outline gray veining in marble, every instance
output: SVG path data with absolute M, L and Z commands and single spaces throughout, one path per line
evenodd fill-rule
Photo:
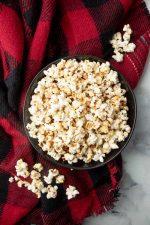
M 84 225 L 133 225 L 150 225 L 150 54 L 144 71 L 143 76 L 138 86 L 135 91 L 138 107 L 138 115 L 137 122 L 134 134 L 130 143 L 126 149 L 123 153 L 124 167 L 124 174 L 122 179 L 120 193 L 121 191 L 121 196 L 116 204 L 116 206 L 113 210 L 113 212 L 109 212 L 99 216 L 95 217 L 91 217 L 85 220 Z M 145 0 L 145 1 L 150 11 L 150 0 Z

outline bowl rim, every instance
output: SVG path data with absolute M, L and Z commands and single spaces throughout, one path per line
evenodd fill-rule
M 89 170 L 98 168 L 102 166 L 103 166 L 117 157 L 125 148 L 128 144 L 131 138 L 134 131 L 137 117 L 137 104 L 136 100 L 135 95 L 129 84 L 123 75 L 110 64 L 110 68 L 117 72 L 118 74 L 124 82 L 125 84 L 128 88 L 133 98 L 134 108 L 134 115 L 133 124 L 130 132 L 127 139 L 125 140 L 123 145 L 116 154 L 115 154 L 110 158 L 106 160 L 104 157 L 104 162 L 100 162 L 97 164 L 92 166 L 88 166 L 88 165 L 88 163 L 84 163 L 87 165 L 87 167 L 74 166 L 76 165 L 74 164 L 76 163 L 72 164 L 60 162 L 54 159 L 48 155 L 43 151 L 38 149 L 37 148 L 32 141 L 32 139 L 29 135 L 28 131 L 26 127 L 25 115 L 26 105 L 26 101 L 28 98 L 29 93 L 32 86 L 37 78 L 43 71 L 47 69 L 53 64 L 56 64 L 61 61 L 60 60 L 64 59 L 65 60 L 72 59 L 83 60 L 98 61 L 102 63 L 107 61 L 96 56 L 90 55 L 74 55 L 70 56 L 67 56 L 59 58 L 51 62 L 40 70 L 31 81 L 26 93 L 23 106 L 23 121 L 25 132 L 29 141 L 34 149 L 41 155 L 50 162 L 57 165 L 57 166 L 61 166 L 67 168 L 77 170 Z M 44 78 L 44 73 L 43 76 Z

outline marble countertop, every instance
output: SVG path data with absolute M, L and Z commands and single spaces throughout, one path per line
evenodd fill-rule
M 95 217 L 91 217 L 85 220 L 84 225 L 133 225 L 150 225 L 150 73 L 150 53 L 149 55 L 143 75 L 139 84 L 135 91 L 137 101 L 138 109 L 138 114 L 136 126 L 134 133 L 130 142 L 126 149 L 123 153 L 124 168 L 124 172 L 121 184 L 121 188 L 120 191 L 121 195 L 118 202 L 117 201 L 116 206 L 111 213 L 111 211 L 102 215 Z M 149 9 L 150 11 L 150 0 L 145 0 Z

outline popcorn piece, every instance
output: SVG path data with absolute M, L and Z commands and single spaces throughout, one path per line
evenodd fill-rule
M 49 176 L 48 177 L 44 176 L 44 178 L 43 176 L 44 180 L 47 184 L 51 184 L 53 179 L 53 177 Z
M 111 57 L 116 60 L 118 62 L 122 62 L 123 60 L 123 54 L 122 54 L 119 52 L 116 53 L 116 54 Z
M 14 182 L 14 178 L 12 177 L 10 177 L 9 180 L 10 183 Z
M 60 175 L 56 177 L 56 183 L 59 184 L 64 183 L 65 179 L 64 175 Z
M 74 198 L 75 198 L 76 195 L 80 193 L 79 192 L 74 186 L 68 185 L 70 186 L 66 189 L 66 193 L 68 200 Z
M 40 191 L 43 193 L 47 193 L 48 191 L 46 187 L 45 187 Z
M 59 175 L 59 171 L 56 169 L 50 169 L 49 172 L 49 176 L 53 175 L 51 176 L 55 177 Z
M 15 181 L 19 181 L 19 179 L 16 175 L 14 178 Z
M 34 163 L 33 169 L 38 170 L 36 171 L 41 172 L 43 169 L 43 167 L 41 163 L 36 163 L 35 165 Z
M 58 197 L 57 196 L 57 191 L 58 187 L 56 186 L 52 187 L 54 186 L 48 185 L 47 188 L 47 197 L 46 195 L 47 199 L 54 198 Z
M 23 185 L 23 181 L 21 180 L 20 179 L 17 183 L 17 184 L 20 189 Z
M 100 153 L 96 153 L 94 156 L 93 160 L 96 161 L 104 162 L 104 160 L 105 154 Z
M 17 176 L 21 176 L 25 178 L 26 178 L 30 175 L 28 171 L 28 164 L 26 163 L 21 159 L 19 161 L 18 159 L 16 166 L 15 166 L 17 174 Z
M 134 51 L 136 47 L 137 46 L 133 43 L 129 43 L 127 46 L 126 52 L 134 52 Z
M 41 176 L 41 174 L 35 170 L 32 170 L 30 175 L 31 179 L 35 180 L 33 179 L 39 179 Z
M 56 169 L 50 169 L 48 172 L 48 176 L 47 177 L 45 176 L 43 177 L 45 182 L 48 184 L 51 184 L 53 180 L 53 178 L 59 175 L 59 171 Z

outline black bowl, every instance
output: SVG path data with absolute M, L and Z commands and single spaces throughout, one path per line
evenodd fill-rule
M 119 148 L 111 151 L 104 159 L 104 162 L 94 161 L 90 163 L 85 163 L 81 161 L 77 162 L 79 163 L 69 164 L 62 160 L 57 161 L 48 155 L 39 147 L 37 139 L 34 139 L 30 137 L 27 128 L 26 130 L 26 126 L 30 121 L 30 114 L 28 110 L 30 106 L 30 101 L 39 80 L 40 80 L 45 76 L 43 72 L 43 70 L 45 70 L 49 68 L 52 64 L 57 64 L 62 58 L 61 58 L 49 64 L 38 73 L 33 80 L 30 85 L 28 89 L 25 101 L 24 108 L 24 125 L 28 138 L 32 145 L 37 151 L 39 153 L 45 158 L 51 162 L 56 164 L 60 166 L 66 167 L 74 169 L 81 169 L 79 170 L 88 169 L 93 169 L 102 166 L 108 162 L 112 160 L 121 153 L 121 151 L 125 148 L 129 141 L 132 135 L 135 126 L 136 120 L 136 103 L 135 96 L 129 85 L 123 76 L 118 72 L 119 81 L 120 81 L 122 88 L 126 89 L 126 95 L 128 103 L 129 110 L 128 113 L 129 118 L 128 123 L 131 127 L 131 131 L 127 138 L 123 141 L 119 143 L 118 144 Z M 79 61 L 81 60 L 85 60 L 87 59 L 91 61 L 101 62 L 105 62 L 105 61 L 97 57 L 93 56 L 84 55 L 82 56 L 71 56 L 65 57 L 62 59 L 72 59 L 74 58 Z M 110 67 L 114 70 L 115 70 L 112 66 Z

